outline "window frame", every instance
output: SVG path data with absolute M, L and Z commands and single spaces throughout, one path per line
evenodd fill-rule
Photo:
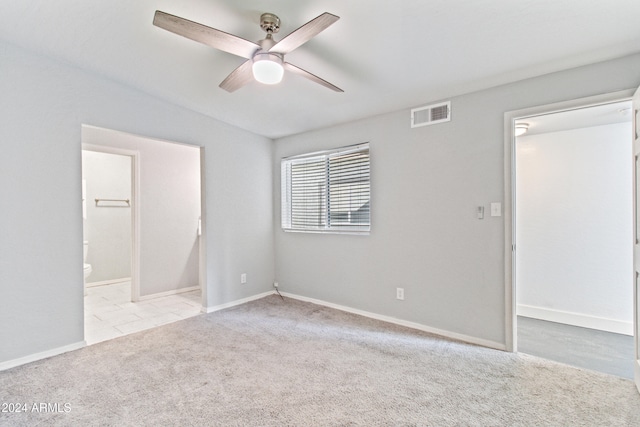
M 369 235 L 371 230 L 371 167 L 370 146 L 369 142 L 366 142 L 334 149 L 307 153 L 281 158 L 281 227 L 283 231 L 295 233 L 332 234 Z M 324 181 L 325 191 L 324 195 L 326 207 L 323 211 L 325 226 L 296 227 L 292 226 L 292 216 L 290 212 L 292 207 L 291 198 L 291 164 L 310 162 L 321 159 L 328 165 L 331 158 L 359 152 L 367 152 L 368 182 L 368 224 L 358 226 L 341 226 L 331 227 L 331 211 L 329 202 L 331 183 L 328 167 Z

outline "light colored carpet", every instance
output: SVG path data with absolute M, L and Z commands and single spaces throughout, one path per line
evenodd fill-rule
M 424 333 L 299 301 L 271 296 L 253 302 L 109 341 L 45 360 L 0 372 L 0 402 L 47 403 L 69 404 L 69 413 L 0 413 L 0 424 L 14 426 L 55 425 L 242 426 L 387 425 L 454 426 L 640 426 L 640 397 L 633 382 L 524 355 L 512 354 L 459 343 Z

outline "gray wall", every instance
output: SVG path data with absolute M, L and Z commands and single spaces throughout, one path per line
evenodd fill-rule
M 0 174 L 0 258 L 0 363 L 77 343 L 83 339 L 81 165 L 81 124 L 85 124 L 204 147 L 206 268 L 206 305 L 210 307 L 268 291 L 276 276 L 285 291 L 419 323 L 497 343 L 504 343 L 504 232 L 502 218 L 475 219 L 475 207 L 503 199 L 503 112 L 633 87 L 640 85 L 640 55 L 554 74 L 453 98 L 453 122 L 410 130 L 408 110 L 281 139 L 273 146 L 271 141 L 164 102 L 137 91 L 0 42 L 0 112 L 2 116 Z M 279 159 L 284 156 L 366 141 L 371 141 L 372 167 L 372 231 L 370 236 L 350 236 L 283 233 L 279 226 Z M 405 287 L 406 301 L 395 301 L 395 287 Z M 239 274 L 248 273 L 248 284 L 240 285 Z
M 0 363 L 81 342 L 83 338 L 83 300 L 81 174 L 81 124 L 87 124 L 160 139 L 185 143 L 204 147 L 206 198 L 205 214 L 207 223 L 206 238 L 209 243 L 206 258 L 207 265 L 206 306 L 214 306 L 269 290 L 274 277 L 272 199 L 272 143 L 269 139 L 255 135 L 167 103 L 132 89 L 4 43 L 0 43 L 0 115 L 2 119 L 0 139 L 3 152 L 0 158 L 0 197 L 3 201 L 0 220 Z M 239 275 L 248 272 L 248 283 L 240 286 Z
M 452 122 L 411 129 L 409 109 L 338 126 L 276 140 L 273 168 L 278 170 L 281 157 L 369 141 L 371 153 L 371 235 L 361 236 L 285 233 L 280 228 L 280 173 L 274 173 L 274 216 L 276 260 L 276 277 L 283 291 L 388 316 L 471 337 L 500 346 L 505 345 L 504 217 L 489 217 L 489 203 L 503 201 L 503 176 L 504 112 L 636 87 L 640 84 L 640 54 L 629 57 L 553 74 L 452 98 Z M 405 301 L 395 300 L 395 287 L 405 288 Z M 485 220 L 476 220 L 476 206 L 485 206 Z M 440 100 L 425 99 L 425 104 Z
M 200 151 L 198 147 L 149 139 L 135 135 L 83 125 L 82 136 L 82 143 L 114 147 L 137 152 L 139 172 L 139 195 L 138 200 L 140 233 L 139 231 L 140 259 L 139 269 L 141 297 L 198 285 L 198 219 L 201 214 L 200 203 Z
M 126 156 L 82 150 L 82 176 L 86 183 L 86 193 L 85 197 L 86 215 L 83 222 L 84 228 L 83 239 L 88 242 L 88 253 L 86 262 L 92 266 L 92 272 L 86 280 L 87 283 L 108 281 L 131 277 L 131 244 L 132 240 L 131 225 L 131 208 L 123 203 L 101 202 L 97 204 L 94 199 L 131 199 L 131 158 Z

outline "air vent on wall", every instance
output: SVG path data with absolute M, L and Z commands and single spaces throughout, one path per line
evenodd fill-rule
M 412 128 L 446 122 L 451 120 L 450 100 L 446 102 L 440 103 L 417 108 L 411 110 L 411 126 Z

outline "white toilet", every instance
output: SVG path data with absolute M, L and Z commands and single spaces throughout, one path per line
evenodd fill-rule
M 83 241 L 83 256 L 84 282 L 85 286 L 84 287 L 84 295 L 88 294 L 87 293 L 86 288 L 86 279 L 88 278 L 92 271 L 92 267 L 91 265 L 86 263 L 86 261 L 88 250 L 88 241 Z

